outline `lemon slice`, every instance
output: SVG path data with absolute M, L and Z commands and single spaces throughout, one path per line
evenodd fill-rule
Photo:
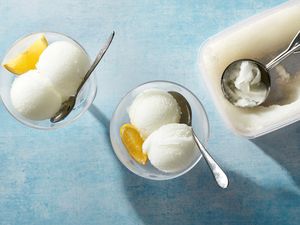
M 140 135 L 138 131 L 133 125 L 129 124 L 124 124 L 120 129 L 120 134 L 122 141 L 126 148 L 128 152 L 134 160 L 143 165 L 145 165 L 148 159 L 147 154 L 144 154 L 142 150 L 143 140 Z
M 46 39 L 45 35 L 41 35 L 36 41 L 23 52 L 18 55 L 18 56 L 12 59 L 8 60 L 3 66 L 5 68 L 9 71 L 15 74 L 19 75 L 24 73 L 30 70 L 35 69 L 35 66 L 41 54 L 48 45 L 47 39 Z

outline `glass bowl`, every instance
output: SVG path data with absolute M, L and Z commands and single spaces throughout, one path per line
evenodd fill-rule
M 75 106 L 71 113 L 63 120 L 57 123 L 52 123 L 48 120 L 37 121 L 28 119 L 23 116 L 17 111 L 15 109 L 12 104 L 10 95 L 10 91 L 12 83 L 17 76 L 11 73 L 1 66 L 0 73 L 0 92 L 1 98 L 8 112 L 16 119 L 22 123 L 30 127 L 38 129 L 49 130 L 58 128 L 63 127 L 73 122 L 79 118 L 89 107 L 92 103 L 95 97 L 97 92 L 97 88 L 95 74 L 92 74 L 80 92 L 77 98 Z M 89 56 L 81 45 L 71 38 L 59 33 L 49 32 L 39 32 L 30 34 L 16 41 L 8 51 L 4 57 L 2 64 L 9 59 L 13 58 L 23 51 L 32 43 L 43 33 L 46 37 L 49 44 L 55 41 L 67 41 L 77 45 L 86 53 L 91 61 Z
M 176 91 L 183 95 L 187 99 L 190 104 L 192 111 L 193 116 L 192 121 L 193 127 L 197 135 L 204 145 L 207 143 L 209 136 L 209 124 L 207 116 L 203 106 L 194 94 L 184 87 L 178 84 L 172 82 L 166 81 L 153 81 L 141 85 L 130 91 L 121 101 L 117 107 L 114 113 L 110 123 L 110 137 L 113 149 L 118 158 L 124 166 L 137 175 L 148 179 L 155 180 L 166 180 L 170 179 L 175 178 L 184 174 L 193 168 L 198 162 L 202 157 L 199 150 L 197 156 L 194 160 L 185 170 L 174 173 L 166 173 L 159 170 L 152 166 L 150 162 L 145 165 L 140 165 L 128 154 L 127 150 L 123 144 L 120 135 L 120 127 L 124 124 L 129 122 L 129 117 L 127 111 L 127 109 L 131 104 L 137 95 L 147 89 L 156 88 L 167 91 Z

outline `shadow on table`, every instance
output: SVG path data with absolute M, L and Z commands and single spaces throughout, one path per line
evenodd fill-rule
M 300 124 L 299 122 L 286 127 L 271 133 L 257 138 L 251 141 L 256 145 L 263 151 L 272 158 L 289 172 L 289 174 L 292 178 L 298 187 L 300 186 L 300 176 L 299 172 L 300 168 Z
M 124 190 L 130 203 L 139 216 L 143 223 L 149 225 L 155 224 L 176 225 L 228 224 L 262 224 L 266 225 L 297 224 L 300 218 L 300 196 L 292 192 L 278 188 L 276 189 L 270 189 L 259 186 L 248 179 L 233 172 L 228 172 L 230 182 L 229 189 L 223 190 L 217 187 L 205 163 L 202 159 L 196 167 L 185 175 L 176 179 L 167 181 L 152 181 L 141 178 L 133 174 L 120 165 L 123 176 Z M 295 124 L 251 141 L 255 144 L 263 151 L 287 169 L 287 170 L 299 186 L 299 164 L 300 154 L 300 123 Z M 89 110 L 92 114 L 106 129 L 107 138 L 109 138 L 109 120 L 96 106 L 92 105 Z
M 106 131 L 105 134 L 107 139 L 108 137 L 108 140 L 110 140 L 109 133 L 109 127 L 110 121 L 106 116 L 99 108 L 92 104 L 89 108 L 89 112 L 97 119 L 99 123 L 103 125 Z
M 105 129 L 105 137 L 108 145 L 113 149 L 110 139 L 110 121 L 104 113 L 96 106 L 92 104 L 89 109 L 89 111 Z M 113 154 L 117 161 L 118 160 L 119 160 L 116 155 L 117 154 Z M 120 166 L 121 168 L 121 165 Z
M 191 171 L 187 174 L 174 180 L 166 181 L 150 181 L 136 176 L 127 171 L 123 170 L 123 179 L 125 191 L 130 202 L 137 213 L 145 224 L 162 224 L 166 225 L 189 224 L 195 224 L 199 225 L 206 224 L 262 224 L 266 225 L 297 224 L 300 218 L 300 197 L 297 193 L 278 187 L 266 187 L 260 186 L 248 179 L 234 172 L 229 171 L 228 174 L 230 180 L 230 184 L 228 190 L 223 190 L 217 187 L 205 163 L 202 159 L 199 164 Z M 275 160 L 289 172 L 298 187 L 300 183 L 299 171 L 300 163 L 300 122 L 280 130 L 256 139 L 250 140 L 263 151 Z
M 299 212 L 300 206 L 300 200 L 298 195 L 284 190 L 276 189 L 268 190 L 257 185 L 245 178 L 235 173 L 229 172 L 230 184 L 229 189 L 223 190 L 216 186 L 213 179 L 204 162 L 202 160 L 194 169 L 187 174 L 174 180 L 166 181 L 149 181 L 138 177 L 128 172 L 124 172 L 124 186 L 129 200 L 143 222 L 148 225 L 153 224 L 175 225 L 190 224 L 200 225 L 215 224 L 262 224 L 266 225 L 297 224 L 300 218 Z

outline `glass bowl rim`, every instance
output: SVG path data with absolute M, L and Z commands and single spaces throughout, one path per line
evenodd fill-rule
M 6 110 L 12 117 L 22 124 L 28 127 L 40 130 L 44 130 L 46 131 L 59 129 L 71 124 L 77 120 L 87 111 L 89 107 L 93 102 L 97 94 L 98 89 L 97 86 L 97 81 L 96 76 L 92 76 L 89 78 L 92 78 L 95 86 L 95 90 L 94 91 L 91 95 L 91 102 L 87 104 L 89 105 L 88 107 L 84 107 L 81 112 L 70 120 L 66 120 L 65 122 L 55 125 L 57 126 L 50 127 L 35 125 L 29 122 L 23 120 L 14 115 L 8 107 L 3 100 L 2 94 L 0 94 L 0 99 Z M 36 32 L 32 32 L 21 37 L 14 41 L 5 52 L 1 60 L 1 66 L 4 62 L 4 60 L 8 54 L 10 50 L 14 47 L 21 41 L 24 39 L 33 35 L 40 34 L 52 34 L 65 37 L 71 40 L 79 46 L 84 52 L 88 57 L 91 63 L 91 58 L 90 56 L 82 45 L 77 41 L 68 35 L 59 32 L 51 31 L 38 31 Z
M 193 96 L 202 109 L 207 125 L 207 133 L 205 142 L 202 144 L 206 145 L 210 137 L 210 125 L 207 113 L 202 103 L 194 93 L 189 89 L 182 85 L 172 81 L 164 80 L 151 80 L 153 81 L 149 81 L 142 83 L 131 89 L 121 98 L 119 102 L 115 108 L 110 125 L 109 131 L 111 144 L 112 144 L 112 148 L 119 161 L 121 162 L 123 166 L 133 173 L 138 176 L 149 180 L 160 181 L 169 180 L 174 179 L 183 175 L 192 170 L 202 157 L 202 154 L 198 157 L 196 161 L 187 168 L 179 173 L 175 173 L 167 177 L 159 178 L 161 177 L 155 177 L 145 176 L 126 166 L 126 165 L 123 161 L 122 156 L 121 158 L 115 149 L 115 145 L 111 134 L 113 129 L 112 125 L 112 121 L 116 118 L 116 112 L 122 102 L 135 90 L 145 85 L 155 83 L 165 83 L 177 86 L 183 89 Z

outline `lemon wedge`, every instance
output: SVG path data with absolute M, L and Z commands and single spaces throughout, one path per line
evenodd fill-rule
M 143 153 L 142 148 L 143 140 L 138 131 L 133 125 L 129 124 L 124 124 L 120 129 L 120 133 L 121 139 L 131 157 L 140 164 L 145 165 L 148 159 L 147 154 Z
M 48 45 L 47 39 L 46 39 L 45 35 L 41 35 L 36 41 L 23 52 L 21 53 L 16 57 L 7 61 L 3 66 L 5 68 L 9 71 L 15 74 L 19 75 L 24 73 L 30 70 L 35 69 L 35 66 L 41 54 L 45 49 Z

